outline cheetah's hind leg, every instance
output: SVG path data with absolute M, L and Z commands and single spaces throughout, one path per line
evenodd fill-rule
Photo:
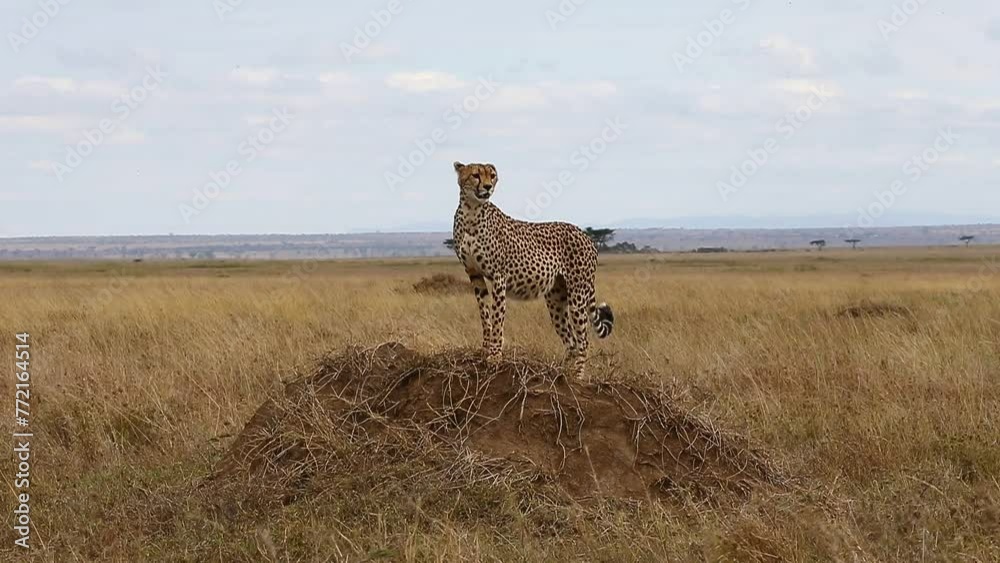
M 572 358 L 576 346 L 573 329 L 570 318 L 568 291 L 563 276 L 558 276 L 552 288 L 544 295 L 553 327 L 563 343 L 566 349 L 567 358 Z

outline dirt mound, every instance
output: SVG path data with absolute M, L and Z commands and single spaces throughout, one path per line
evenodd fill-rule
M 913 316 L 913 312 L 909 308 L 898 305 L 864 300 L 859 303 L 842 308 L 837 312 L 837 316 L 849 318 L 871 318 L 896 317 L 909 318 Z
M 418 293 L 434 295 L 449 294 L 472 294 L 472 289 L 470 283 L 453 275 L 439 273 L 428 277 L 424 277 L 413 285 L 413 290 Z
M 452 351 L 426 357 L 395 343 L 368 349 L 353 348 L 323 360 L 313 374 L 287 385 L 284 400 L 265 403 L 240 433 L 218 467 L 215 479 L 236 479 L 244 482 L 267 483 L 269 477 L 302 492 L 312 478 L 330 473 L 366 476 L 374 481 L 432 476 L 443 486 L 462 490 L 473 484 L 510 487 L 520 484 L 547 484 L 575 499 L 600 498 L 648 499 L 683 491 L 703 496 L 723 490 L 745 496 L 756 487 L 778 485 L 782 480 L 764 459 L 733 438 L 684 413 L 664 395 L 622 384 L 587 384 L 562 378 L 558 367 L 530 361 L 505 359 L 495 366 L 487 365 L 476 351 Z

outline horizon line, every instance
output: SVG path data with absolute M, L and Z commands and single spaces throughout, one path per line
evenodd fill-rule
M 291 236 L 295 237 L 316 236 L 391 235 L 449 234 L 448 230 L 393 230 L 373 230 L 342 232 L 272 232 L 208 233 L 169 233 L 147 234 L 91 234 L 0 236 L 0 240 L 51 239 L 70 238 L 148 238 L 171 237 L 241 237 L 264 236 Z M 818 230 L 824 229 L 839 230 L 879 230 L 912 228 L 979 227 L 1000 226 L 1000 219 L 995 222 L 965 223 L 932 223 L 873 226 L 848 225 L 834 226 L 789 226 L 727 227 L 723 226 L 711 227 L 661 226 L 635 226 L 615 227 L 603 225 L 593 228 L 611 228 L 615 230 L 679 230 L 702 231 L 714 230 L 757 231 Z

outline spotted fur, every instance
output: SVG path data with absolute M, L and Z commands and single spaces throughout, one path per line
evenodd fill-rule
M 464 164 L 455 162 L 460 190 L 460 200 L 454 223 L 455 250 L 471 281 L 478 304 L 483 331 L 483 346 L 489 358 L 496 360 L 502 349 L 507 295 L 522 300 L 545 298 L 554 328 L 565 345 L 575 375 L 582 376 L 588 350 L 588 325 L 593 327 L 600 339 L 611 335 L 614 323 L 614 313 L 606 303 L 597 304 L 595 298 L 595 279 L 597 264 L 597 251 L 592 241 L 580 228 L 567 223 L 555 222 L 534 223 L 512 219 L 489 201 L 498 183 L 497 168 L 491 164 Z

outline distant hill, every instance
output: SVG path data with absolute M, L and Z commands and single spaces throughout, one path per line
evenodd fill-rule
M 613 221 L 613 227 L 625 229 L 642 229 L 653 228 L 676 229 L 754 229 L 771 230 L 794 229 L 813 229 L 822 230 L 830 226 L 855 225 L 861 222 L 858 214 L 816 214 L 812 215 L 780 216 L 701 216 L 679 217 L 670 219 L 656 218 L 627 218 Z M 904 227 L 915 225 L 967 225 L 992 224 L 1000 221 L 996 215 L 984 215 L 980 216 L 909 213 L 894 213 L 878 218 L 878 226 L 883 228 Z
M 220 235 L 0 238 L 0 260 L 145 259 L 314 259 L 447 256 L 451 254 L 441 243 L 452 234 L 444 232 L 401 233 L 314 234 L 300 235 Z M 891 227 L 863 229 L 814 228 L 758 229 L 713 228 L 703 229 L 669 228 L 622 229 L 616 232 L 615 242 L 629 242 L 640 248 L 647 246 L 663 251 L 690 251 L 700 248 L 723 248 L 731 250 L 806 249 L 812 240 L 825 239 L 829 248 L 849 247 L 845 239 L 861 239 L 859 247 L 925 246 L 958 245 L 960 235 L 975 235 L 974 244 L 1000 244 L 1000 224 L 975 225 Z

